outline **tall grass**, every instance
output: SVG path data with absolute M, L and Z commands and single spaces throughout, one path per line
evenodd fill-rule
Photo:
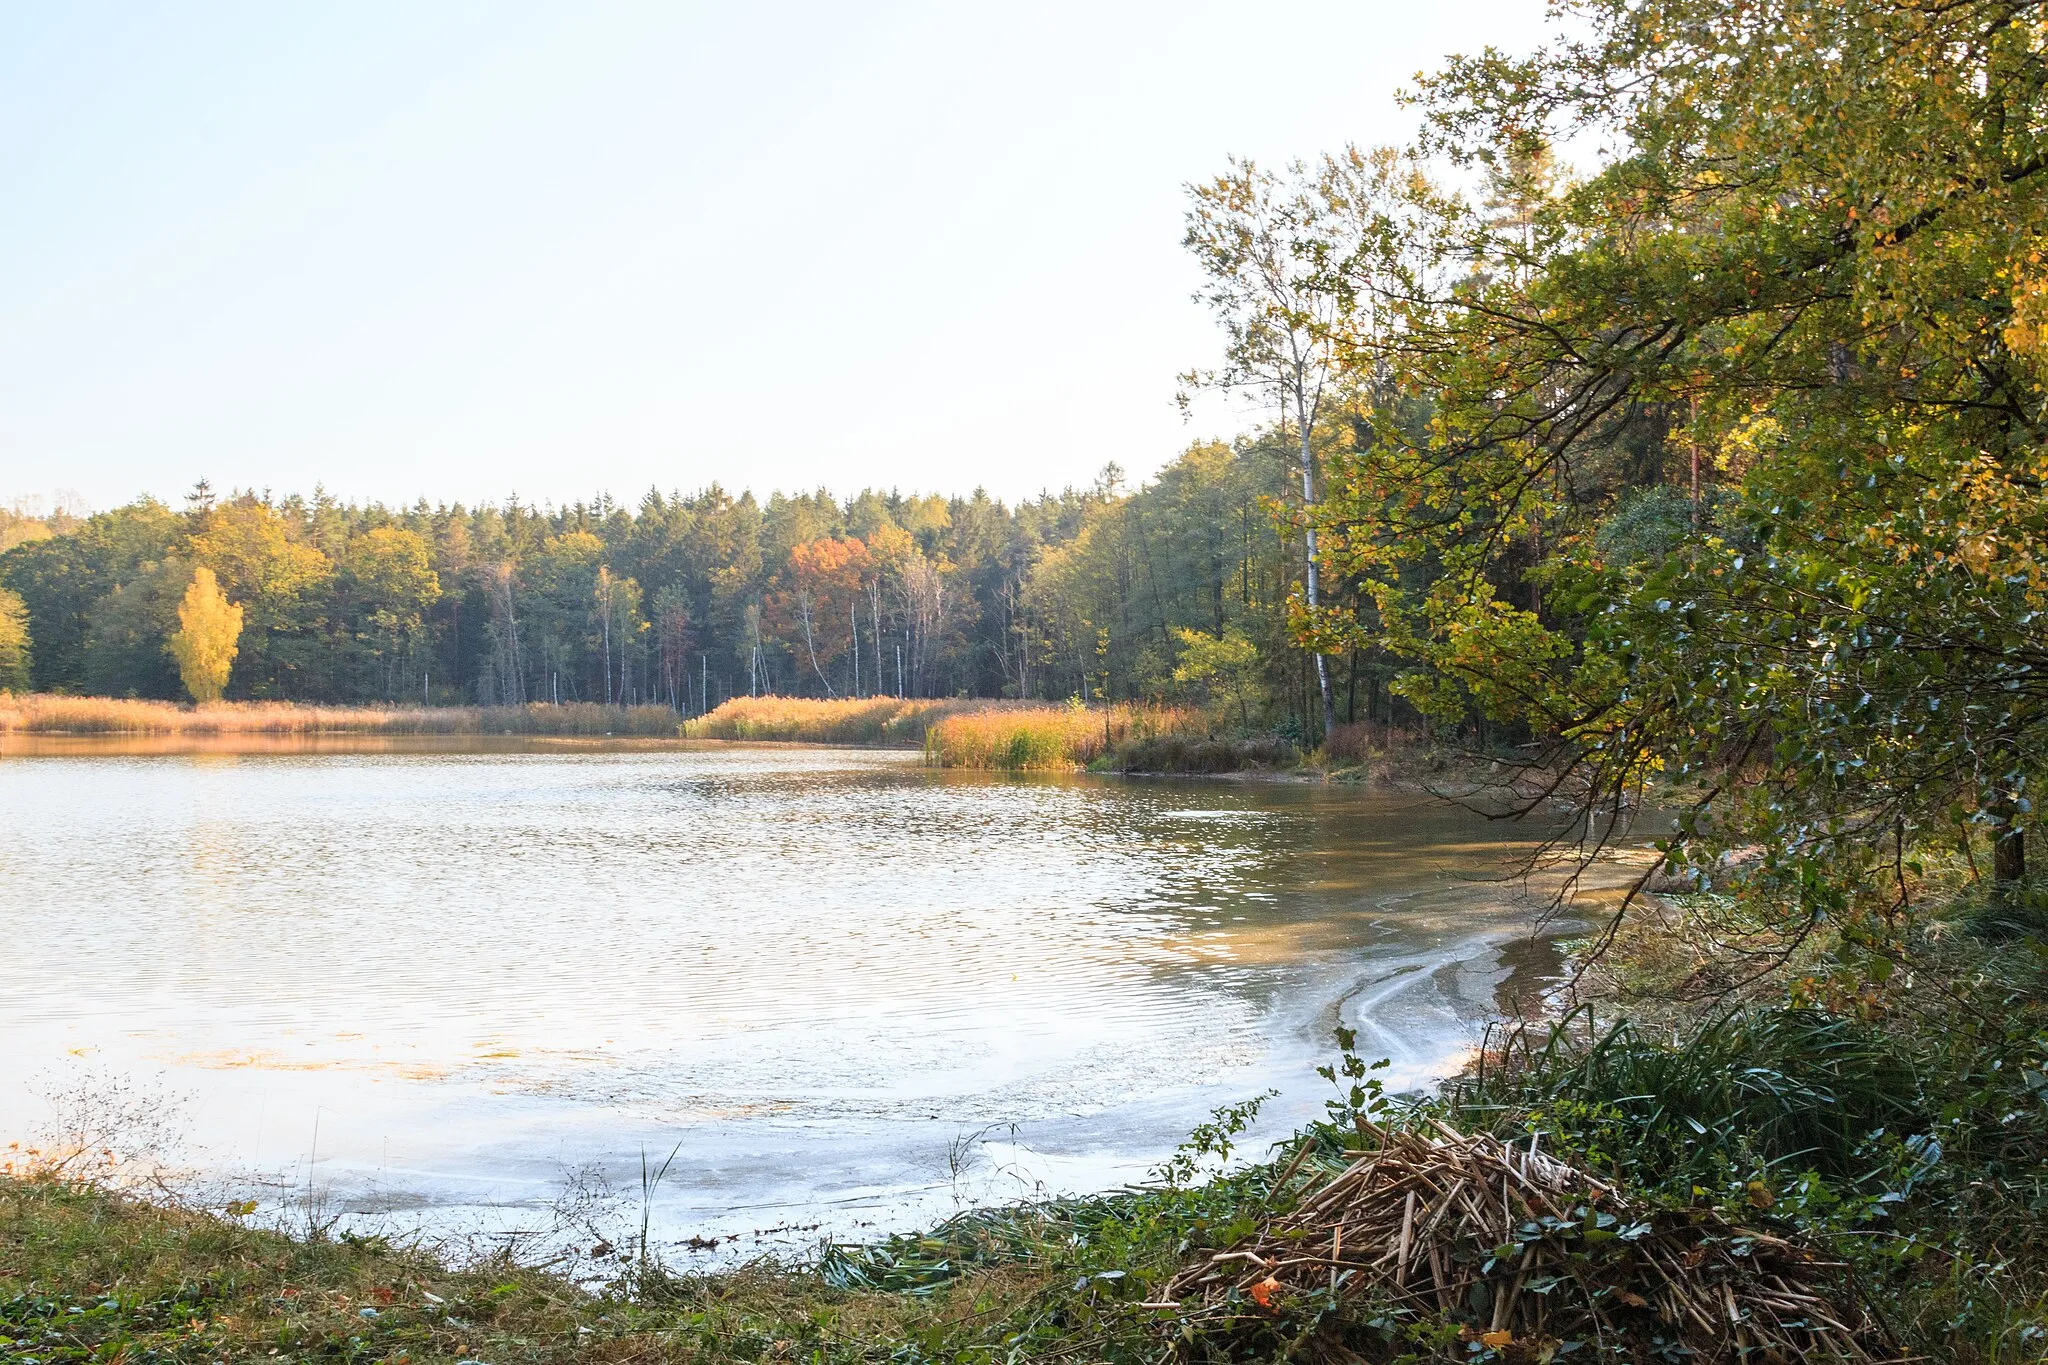
M 819 699 L 776 696 L 734 698 L 686 724 L 684 733 L 693 738 L 764 741 L 915 746 L 923 743 L 930 728 L 943 719 L 968 711 L 986 711 L 1016 704 L 990 700 L 877 698 L 859 699 Z
M 931 727 L 925 739 L 926 758 L 933 766 L 1014 771 L 1083 769 L 1113 755 L 1123 746 L 1165 739 L 1206 736 L 1209 722 L 1200 712 L 1182 708 L 1121 705 L 1098 709 L 1072 706 L 1022 706 L 999 710 L 981 710 L 947 716 Z
M 1646 1185 L 1670 1180 L 1675 1173 L 1702 1180 L 1701 1160 L 1790 1162 L 1838 1176 L 1855 1173 L 1862 1145 L 1873 1132 L 1910 1124 L 1928 1109 L 1919 1071 L 1903 1037 L 1811 1008 L 1734 1009 L 1674 1038 L 1655 1038 L 1625 1019 L 1590 1037 L 1578 1031 L 1579 1015 L 1552 1024 L 1511 1029 L 1499 1051 L 1446 1088 L 1447 1100 L 1466 1122 L 1500 1113 L 1541 1113 L 1580 1130 L 1577 1137 L 1616 1149 L 1609 1153 Z
M 0 733 L 180 735 L 358 733 L 363 734 L 488 734 L 676 736 L 679 722 L 674 712 L 662 706 L 617 707 L 586 703 L 508 707 L 373 707 L 309 705 L 285 702 L 224 702 L 192 707 L 163 701 L 28 694 L 0 694 Z

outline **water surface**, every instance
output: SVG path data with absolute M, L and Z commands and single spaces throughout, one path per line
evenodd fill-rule
M 1277 1124 L 1313 1111 L 1327 1087 L 1310 1073 L 1341 1016 L 1404 1085 L 1440 1074 L 1468 1045 L 1504 973 L 1496 947 L 1529 913 L 1494 877 L 1513 830 L 1422 801 L 1306 784 L 965 776 L 924 770 L 911 755 L 845 750 L 615 746 L 445 740 L 271 746 L 270 753 L 90 752 L 46 741 L 0 758 L 0 1141 L 36 1134 L 116 1078 L 137 1078 L 183 1104 L 187 1164 L 354 1216 L 539 1230 L 577 1195 L 589 1206 L 638 1186 L 641 1154 L 675 1159 L 656 1199 L 656 1227 L 669 1239 L 783 1227 L 792 1240 L 927 1220 L 962 1200 L 1104 1186 L 1142 1174 L 1214 1105 L 1278 1086 Z

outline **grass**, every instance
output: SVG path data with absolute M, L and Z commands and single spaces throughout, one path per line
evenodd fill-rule
M 491 734 L 676 736 L 679 722 L 674 712 L 663 706 L 606 706 L 588 703 L 510 707 L 383 707 L 327 706 L 281 702 L 223 702 L 204 705 L 183 705 L 166 701 L 32 694 L 0 694 L 0 734 L 139 735 L 283 735 L 333 733 L 404 735 Z
M 1896 1006 L 1882 1022 L 1844 1017 L 1800 1004 L 1745 1008 L 1674 1036 L 1656 1038 L 1624 1022 L 1590 1035 L 1568 1023 L 1539 1034 L 1529 1046 L 1494 1053 L 1490 1066 L 1449 1089 L 1444 1108 L 1465 1125 L 1541 1135 L 1546 1148 L 1571 1154 L 1671 1208 L 1713 1204 L 1797 1233 L 1826 1255 L 1840 1259 L 1879 1304 L 1891 1330 L 1914 1355 L 1968 1365 L 2048 1359 L 2048 1113 L 2039 1069 L 2048 1058 L 2048 1014 L 2038 980 L 2015 993 L 1989 973 L 1976 983 Z
M 728 740 L 917 747 L 924 744 L 928 730 L 940 720 L 963 712 L 999 709 L 1014 704 L 988 700 L 876 698 L 858 699 L 824 699 L 766 696 L 732 698 L 705 715 L 687 722 L 685 732 L 689 737 Z
M 701 1361 L 986 1361 L 1049 1358 L 1080 1349 L 1101 1360 L 1153 1360 L 1164 1343 L 1160 1312 L 1141 1307 L 1147 1293 L 1178 1267 L 1181 1248 L 1235 1235 L 1234 1212 L 1255 1201 L 1273 1173 L 1268 1167 L 1204 1189 L 1165 1190 L 963 1215 L 929 1233 L 868 1246 L 832 1248 L 806 1265 L 760 1263 L 700 1276 L 634 1261 L 608 1282 L 582 1284 L 496 1259 L 461 1268 L 377 1238 L 291 1238 L 226 1217 L 157 1205 L 46 1177 L 0 1177 L 0 1359 L 33 1359 L 40 1365 L 113 1360 L 217 1361 L 250 1359 L 412 1362 Z

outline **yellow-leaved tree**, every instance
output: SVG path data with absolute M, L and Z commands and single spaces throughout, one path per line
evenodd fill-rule
M 25 692 L 30 689 L 30 641 L 28 613 L 22 599 L 11 591 L 0 588 L 0 692 L 12 691 Z
M 183 683 L 195 702 L 216 702 L 224 690 L 236 655 L 244 617 L 243 607 L 227 600 L 212 569 L 198 566 L 179 606 L 180 629 L 169 637 L 168 648 L 177 661 Z

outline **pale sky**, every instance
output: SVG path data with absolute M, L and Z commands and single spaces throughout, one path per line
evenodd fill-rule
M 1528 48 L 1543 37 L 1542 1 L 938 4 L 444 3 L 16 3 L 0 4 L 0 501 L 70 488 L 101 509 L 147 491 L 174 502 L 194 481 L 359 498 L 569 501 L 605 490 L 629 502 L 650 486 L 933 490 L 1017 496 L 1088 480 L 1111 459 L 1138 477 L 1241 418 L 1214 405 L 1188 425 L 1174 406 L 1175 374 L 1216 360 L 1217 336 L 1180 243 L 1185 182 L 1217 174 L 1232 152 L 1275 163 L 1343 145 L 1406 141 L 1415 121 L 1394 94 L 1449 51 Z

